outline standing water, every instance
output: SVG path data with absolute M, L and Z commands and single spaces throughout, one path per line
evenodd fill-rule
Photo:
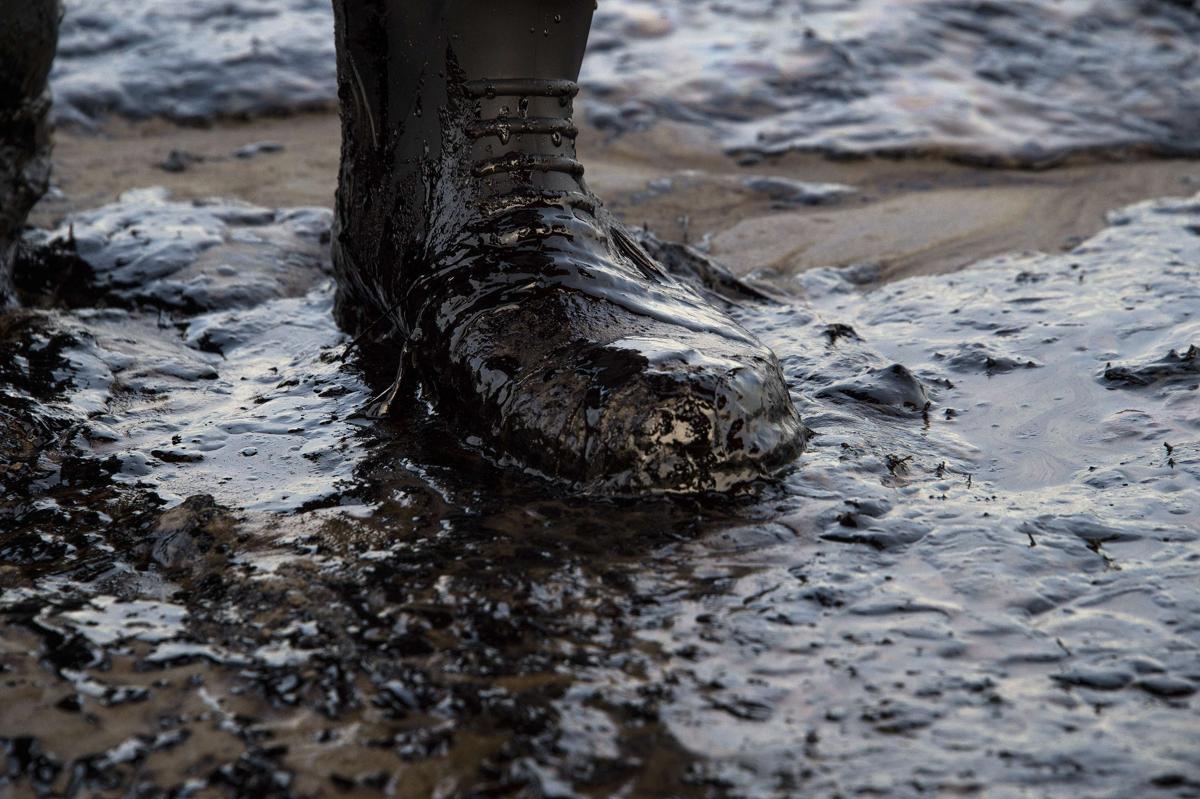
M 1200 11 L 1188 0 L 793 0 L 603 0 L 599 5 L 582 79 L 592 123 L 615 134 L 665 117 L 710 125 L 730 151 L 765 152 L 808 149 L 831 153 L 935 153 L 973 161 L 1045 164 L 1071 152 L 1112 150 L 1196 155 L 1200 144 Z M 60 119 L 87 125 L 108 111 L 128 116 L 197 120 L 335 106 L 336 91 L 331 8 L 327 0 L 159 0 L 149 6 L 142 0 L 69 0 L 53 79 Z

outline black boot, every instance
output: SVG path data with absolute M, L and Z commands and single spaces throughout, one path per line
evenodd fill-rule
M 794 460 L 803 448 L 803 430 L 774 355 L 734 321 L 663 271 L 603 208 L 582 182 L 571 109 L 595 0 L 334 0 L 343 139 L 333 247 L 339 320 L 350 330 L 388 333 L 443 412 L 502 457 L 587 490 L 608 493 L 721 490 L 770 474 Z
M 47 188 L 50 169 L 50 127 L 48 116 L 50 101 L 46 83 L 56 48 L 58 25 L 61 15 L 59 0 L 0 0 L 0 310 L 12 303 L 11 260 L 19 233 L 29 211 Z

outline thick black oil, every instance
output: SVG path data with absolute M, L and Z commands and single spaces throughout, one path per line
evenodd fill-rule
M 322 244 L 327 212 L 173 202 L 156 192 L 138 192 L 31 239 L 17 276 L 29 303 L 72 305 L 4 317 L 3 420 L 1 735 L 17 792 L 161 795 L 636 796 L 1196 795 L 1200 619 L 1200 318 L 1200 198 L 1148 202 L 1114 215 L 1110 228 L 1066 254 L 999 257 L 950 276 L 908 279 L 867 291 L 871 269 L 817 270 L 794 279 L 802 300 L 754 301 L 743 291 L 731 311 L 780 355 L 796 403 L 816 435 L 790 475 L 737 497 L 609 502 L 579 498 L 486 459 L 430 413 L 418 395 L 403 395 L 395 418 L 371 422 L 358 414 L 383 387 L 363 378 L 380 370 L 334 326 Z M 712 274 L 702 257 L 647 241 L 681 275 Z
M 900 3 L 889 0 L 603 0 L 599 5 L 582 79 L 590 123 L 613 134 L 666 118 L 704 124 L 734 153 L 770 153 L 798 149 L 840 154 L 943 154 L 974 162 L 1044 166 L 1077 152 L 1196 154 L 1200 133 L 1200 15 L 1190 2 L 1175 0 L 916 0 Z M 105 114 L 197 120 L 335 106 L 336 96 L 331 9 L 328 0 L 205 0 L 147 3 L 142 0 L 68 0 L 53 80 L 59 119 L 90 126 Z
M 363 413 L 388 386 L 396 355 L 357 347 L 333 324 L 327 210 L 178 202 L 150 189 L 27 237 L 15 278 L 26 308 L 0 317 L 0 737 L 5 759 L 0 795 L 625 797 L 1200 796 L 1200 266 L 1200 198 L 1152 201 L 1116 214 L 1106 230 L 1066 254 L 997 257 L 954 274 L 878 285 L 870 266 L 809 272 L 767 292 L 725 279 L 696 254 L 649 240 L 644 244 L 681 276 L 702 283 L 781 358 L 793 397 L 814 437 L 793 471 L 738 496 L 623 502 L 586 499 L 492 461 L 409 392 L 382 422 Z M 1045 166 L 1072 152 L 1195 153 L 1199 18 L 1189 2 L 1097 0 L 1050 2 L 604 2 L 583 76 L 591 123 L 614 134 L 667 117 L 706 124 L 732 152 L 937 153 L 979 162 Z M 59 120 L 94 125 L 106 114 L 196 120 L 333 106 L 335 81 L 331 16 L 325 0 L 161 2 L 69 1 L 54 78 Z M 780 204 L 821 202 L 828 192 L 761 185 Z

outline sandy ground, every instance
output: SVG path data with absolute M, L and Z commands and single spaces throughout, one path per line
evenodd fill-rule
M 951 271 L 983 257 L 1003 252 L 1066 249 L 1102 228 L 1107 211 L 1145 198 L 1193 195 L 1200 186 L 1200 162 L 1175 160 L 1082 163 L 1044 171 L 984 169 L 928 159 L 834 161 L 815 154 L 796 154 L 743 166 L 720 152 L 714 140 L 702 129 L 661 123 L 650 130 L 609 139 L 585 125 L 580 145 L 591 185 L 626 220 L 672 240 L 706 241 L 711 252 L 736 271 L 769 270 L 784 274 L 819 266 L 877 263 L 885 278 Z M 232 196 L 266 206 L 331 205 L 336 181 L 339 135 L 337 115 L 322 113 L 191 128 L 160 122 L 113 122 L 100 134 L 59 131 L 55 150 L 55 193 L 37 207 L 31 222 L 48 226 L 70 211 L 104 204 L 128 188 L 162 184 L 178 197 Z M 746 187 L 745 180 L 758 176 L 853 186 L 857 191 L 823 204 L 779 206 L 767 194 Z M 200 158 L 181 172 L 169 172 L 159 167 L 174 149 Z M 284 149 L 239 159 L 232 152 L 255 142 L 276 142 Z

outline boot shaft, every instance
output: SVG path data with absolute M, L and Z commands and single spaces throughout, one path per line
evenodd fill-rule
M 596 0 L 335 0 L 339 90 L 343 121 L 356 152 L 365 148 L 384 151 L 398 166 L 436 159 L 459 142 L 459 134 L 469 127 L 470 140 L 495 139 L 472 153 L 477 158 L 520 152 L 574 156 L 573 127 L 567 124 Z
M 11 279 L 12 260 L 21 229 L 30 210 L 48 188 L 50 170 L 51 124 L 49 119 L 50 99 L 47 82 L 56 48 L 61 8 L 59 0 L 0 0 L 0 312 L 16 300 Z
M 594 0 L 334 0 L 342 131 L 342 158 L 336 209 L 334 260 L 340 275 L 371 299 L 393 296 L 491 204 L 513 193 L 585 195 L 576 155 L 573 99 L 595 5 Z
M 37 99 L 44 91 L 56 48 L 59 22 L 62 14 L 59 0 L 0 0 L 0 111 L 10 110 Z

